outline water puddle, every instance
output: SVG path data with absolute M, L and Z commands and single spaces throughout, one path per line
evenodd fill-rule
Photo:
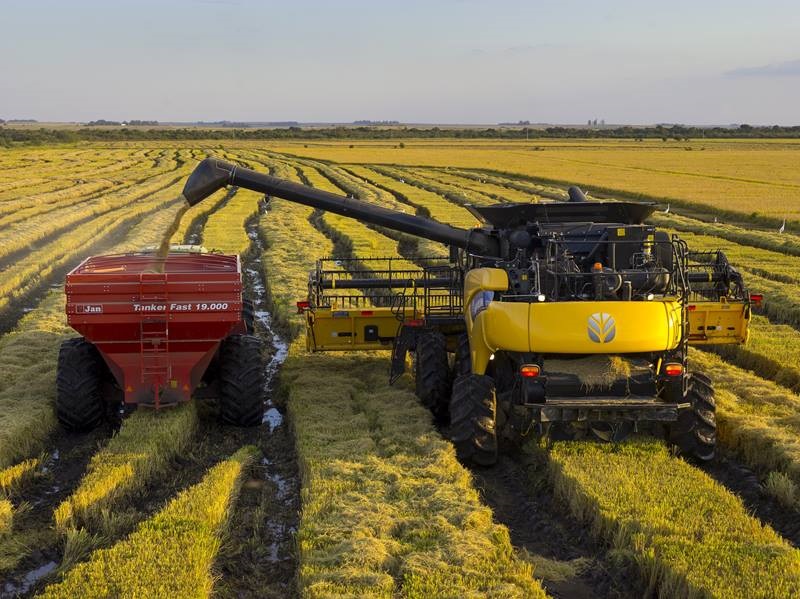
M 50 561 L 28 572 L 19 583 L 15 583 L 7 582 L 4 584 L 2 597 L 16 597 L 28 593 L 33 585 L 42 578 L 54 571 L 57 567 L 56 561 Z

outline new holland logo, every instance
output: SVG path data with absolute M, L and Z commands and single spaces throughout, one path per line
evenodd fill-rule
M 593 342 L 600 343 L 609 343 L 614 339 L 616 332 L 616 327 L 614 318 L 610 314 L 601 312 L 592 314 L 588 320 L 588 336 Z

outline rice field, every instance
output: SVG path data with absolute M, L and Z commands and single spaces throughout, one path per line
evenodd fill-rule
M 399 147 L 387 142 L 194 144 L 131 143 L 0 150 L 0 579 L 0 591 L 26 596 L 465 597 L 792 597 L 800 595 L 800 302 L 800 210 L 796 144 L 706 141 L 675 142 L 470 142 L 413 140 Z M 171 240 L 241 256 L 259 303 L 257 331 L 267 346 L 264 369 L 274 369 L 273 354 L 283 363 L 269 388 L 264 423 L 252 430 L 221 426 L 201 402 L 157 413 L 139 410 L 114 427 L 77 437 L 60 431 L 54 416 L 56 362 L 60 341 L 74 335 L 64 321 L 63 275 L 88 255 L 157 247 L 181 205 L 177 195 L 195 163 L 209 154 L 317 188 L 463 227 L 477 225 L 465 206 L 565 198 L 566 184 L 583 184 L 594 197 L 654 197 L 672 205 L 652 222 L 684 237 L 693 249 L 722 249 L 743 273 L 751 291 L 766 295 L 746 346 L 691 351 L 690 362 L 715 380 L 721 456 L 716 466 L 702 468 L 680 460 L 650 436 L 610 445 L 586 441 L 529 444 L 503 462 L 499 476 L 466 468 L 417 399 L 410 376 L 388 386 L 388 353 L 307 354 L 295 302 L 306 297 L 308 272 L 318 258 L 392 257 L 400 267 L 414 268 L 418 256 L 447 256 L 446 247 L 244 190 L 222 191 L 187 211 Z M 788 219 L 783 234 L 774 224 Z

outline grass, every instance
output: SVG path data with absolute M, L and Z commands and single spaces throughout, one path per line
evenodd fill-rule
M 549 452 L 549 474 L 557 493 L 574 515 L 589 525 L 593 533 L 611 544 L 614 550 L 636 563 L 647 587 L 641 591 L 644 596 L 674 597 L 765 598 L 797 596 L 800 591 L 800 553 L 771 529 L 749 515 L 739 499 L 699 470 L 669 454 L 663 443 L 653 440 L 638 440 L 622 444 L 556 443 Z
M 11 532 L 13 523 L 13 506 L 10 500 L 2 498 L 0 498 L 0 540 L 2 540 L 4 536 Z
M 200 483 L 184 491 L 172 500 L 157 514 L 144 522 L 128 537 L 109 548 L 94 551 L 87 562 L 79 564 L 70 570 L 61 582 L 48 586 L 40 596 L 44 598 L 103 597 L 210 597 L 214 584 L 213 563 L 231 512 L 235 504 L 244 474 L 259 452 L 255 447 L 245 447 L 209 470 Z
M 162 472 L 167 463 L 187 447 L 197 427 L 197 412 L 193 403 L 188 405 L 156 412 L 142 410 L 135 413 L 125 421 L 118 434 L 109 441 L 107 445 L 93 456 L 85 474 L 76 490 L 55 509 L 54 517 L 57 526 L 63 533 L 69 528 L 95 528 L 99 523 L 108 520 L 101 517 L 104 513 L 112 512 L 112 506 L 148 483 Z

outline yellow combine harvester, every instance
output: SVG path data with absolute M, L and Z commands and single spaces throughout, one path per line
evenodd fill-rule
M 531 433 L 573 438 L 590 432 L 603 439 L 618 439 L 640 427 L 659 428 L 684 456 L 703 461 L 713 459 L 716 442 L 714 390 L 710 378 L 688 369 L 687 352 L 689 345 L 743 343 L 747 340 L 752 301 L 737 270 L 730 265 L 722 252 L 690 252 L 683 241 L 644 223 L 654 205 L 628 202 L 588 202 L 578 188 L 570 188 L 570 201 L 535 204 L 504 204 L 469 208 L 485 226 L 467 231 L 276 178 L 210 158 L 196 168 L 183 192 L 191 205 L 227 185 L 235 185 L 449 245 L 450 261 L 419 258 L 419 269 L 398 268 L 392 259 L 319 260 L 309 279 L 309 297 L 297 304 L 306 317 L 308 350 L 317 351 L 391 349 L 391 381 L 403 374 L 408 352 L 413 352 L 417 395 L 441 422 L 449 423 L 450 435 L 462 458 L 484 465 L 494 463 L 503 440 L 513 444 Z

